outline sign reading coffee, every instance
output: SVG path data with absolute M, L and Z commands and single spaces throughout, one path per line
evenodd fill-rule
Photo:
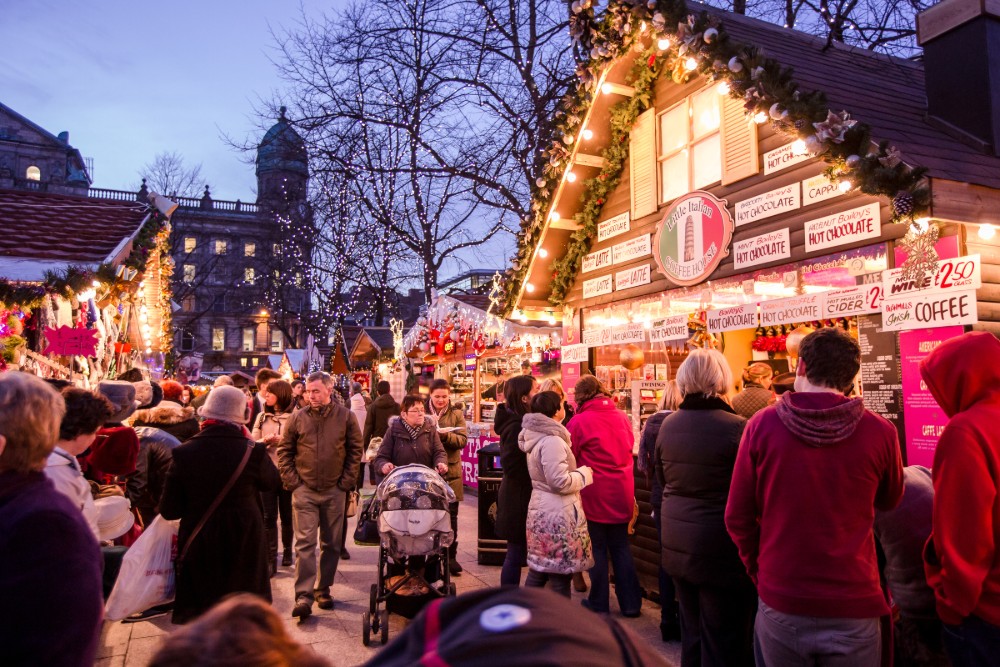
M 711 274 L 727 254 L 733 231 L 733 221 L 727 209 L 727 203 L 704 191 L 695 191 L 678 198 L 668 209 L 658 227 L 654 244 L 654 254 L 659 267 L 670 281 L 678 285 L 693 285 L 701 282 Z

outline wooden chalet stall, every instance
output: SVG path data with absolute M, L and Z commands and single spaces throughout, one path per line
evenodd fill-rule
M 531 314 L 561 310 L 563 322 L 562 376 L 569 391 L 582 371 L 594 373 L 607 384 L 639 434 L 662 389 L 693 346 L 712 345 L 723 351 L 737 379 L 749 361 L 764 360 L 781 372 L 794 365 L 786 349 L 786 336 L 820 326 L 842 326 L 860 340 L 863 357 L 858 389 L 869 407 L 896 424 L 908 462 L 929 465 L 944 416 L 919 382 L 916 363 L 940 341 L 972 328 L 1000 331 L 1000 241 L 994 236 L 1000 217 L 1000 96 L 989 84 L 987 41 L 998 37 L 997 11 L 972 0 L 945 0 L 917 20 L 924 61 L 904 60 L 842 45 L 702 5 L 660 1 L 656 11 L 613 0 L 597 23 L 576 18 L 576 39 L 593 56 L 574 93 L 556 118 L 562 132 L 548 152 L 549 162 L 534 194 L 536 218 L 526 224 L 507 281 L 508 307 Z M 633 546 L 644 587 L 655 591 L 659 551 L 644 479 L 636 478 L 642 518 Z

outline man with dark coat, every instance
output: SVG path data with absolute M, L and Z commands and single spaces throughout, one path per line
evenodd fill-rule
M 363 428 L 363 446 L 367 451 L 373 438 L 381 438 L 385 436 L 390 418 L 400 415 L 400 406 L 390 394 L 391 388 L 389 381 L 382 380 L 376 384 L 377 397 L 368 408 L 366 419 Z M 370 477 L 373 484 L 377 484 L 381 477 L 373 463 L 370 463 Z
M 347 495 L 355 486 L 362 456 L 362 434 L 356 420 L 347 408 L 334 400 L 334 381 L 328 373 L 318 372 L 307 376 L 305 395 L 310 405 L 295 412 L 288 420 L 278 448 L 279 467 L 285 488 L 291 490 L 294 519 L 296 559 L 295 604 L 292 615 L 303 620 L 311 615 L 313 600 L 322 609 L 332 609 L 334 604 L 330 591 L 341 555 Z M 321 553 L 318 576 L 316 558 L 317 532 L 319 533 Z

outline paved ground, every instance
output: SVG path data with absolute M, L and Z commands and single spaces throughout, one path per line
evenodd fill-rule
M 280 568 L 272 583 L 274 609 L 285 618 L 292 637 L 322 654 L 334 665 L 352 666 L 361 664 L 375 656 L 379 648 L 376 640 L 371 647 L 363 647 L 361 615 L 367 608 L 370 585 L 376 580 L 377 547 L 349 547 L 353 559 L 340 562 L 332 595 L 336 601 L 335 610 L 323 611 L 314 606 L 313 615 L 306 623 L 299 625 L 290 616 L 293 599 L 293 568 Z M 165 637 L 174 628 L 167 615 L 149 621 L 130 624 L 105 622 L 97 662 L 98 667 L 141 667 L 146 665 Z M 476 561 L 477 499 L 467 493 L 460 512 L 459 531 L 459 560 L 465 569 L 463 575 L 454 579 L 459 593 L 480 588 L 499 585 L 500 567 L 478 565 Z M 662 643 L 659 634 L 659 606 L 647 600 L 644 604 L 642 617 L 623 620 L 627 628 L 656 648 L 674 664 L 679 664 L 679 643 Z M 390 640 L 402 631 L 406 621 L 394 614 L 390 619 Z M 612 594 L 612 612 L 620 619 L 616 603 Z M 586 595 L 574 593 L 574 597 Z

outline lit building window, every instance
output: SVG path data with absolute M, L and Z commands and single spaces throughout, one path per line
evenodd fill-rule
M 32 165 L 27 168 L 26 173 L 26 179 L 33 181 L 41 181 L 41 172 L 39 167 Z
M 183 281 L 189 284 L 195 282 L 196 270 L 196 266 L 193 264 L 183 264 Z
M 245 352 L 252 352 L 254 349 L 254 343 L 255 333 L 253 327 L 247 327 L 243 329 L 242 340 L 242 350 Z
M 280 255 L 281 253 L 281 247 L 280 243 L 274 243 L 272 248 L 274 256 L 275 255 Z
M 660 203 L 666 203 L 688 192 L 703 188 L 722 179 L 721 131 L 721 97 L 714 86 L 694 94 L 658 116 L 658 150 Z
M 189 253 L 194 252 L 197 247 L 197 242 L 196 237 L 184 237 L 184 252 Z
M 271 334 L 271 351 L 282 351 L 284 344 L 283 336 L 282 332 L 278 329 L 272 329 Z
M 219 239 L 215 241 L 215 255 L 226 255 L 228 251 L 228 241 Z
M 248 363 L 248 358 L 246 357 L 242 357 L 241 360 L 241 366 L 243 367 L 247 367 Z
M 182 300 L 182 310 L 185 312 L 193 312 L 196 308 L 196 299 L 194 295 L 186 295 Z
M 225 351 L 225 327 L 212 327 L 212 351 Z
M 249 284 L 253 284 L 256 279 L 255 269 L 252 267 L 246 267 L 244 274 L 244 281 Z
M 246 242 L 244 245 L 244 255 L 247 257 L 254 257 L 256 250 L 256 244 L 252 242 Z

